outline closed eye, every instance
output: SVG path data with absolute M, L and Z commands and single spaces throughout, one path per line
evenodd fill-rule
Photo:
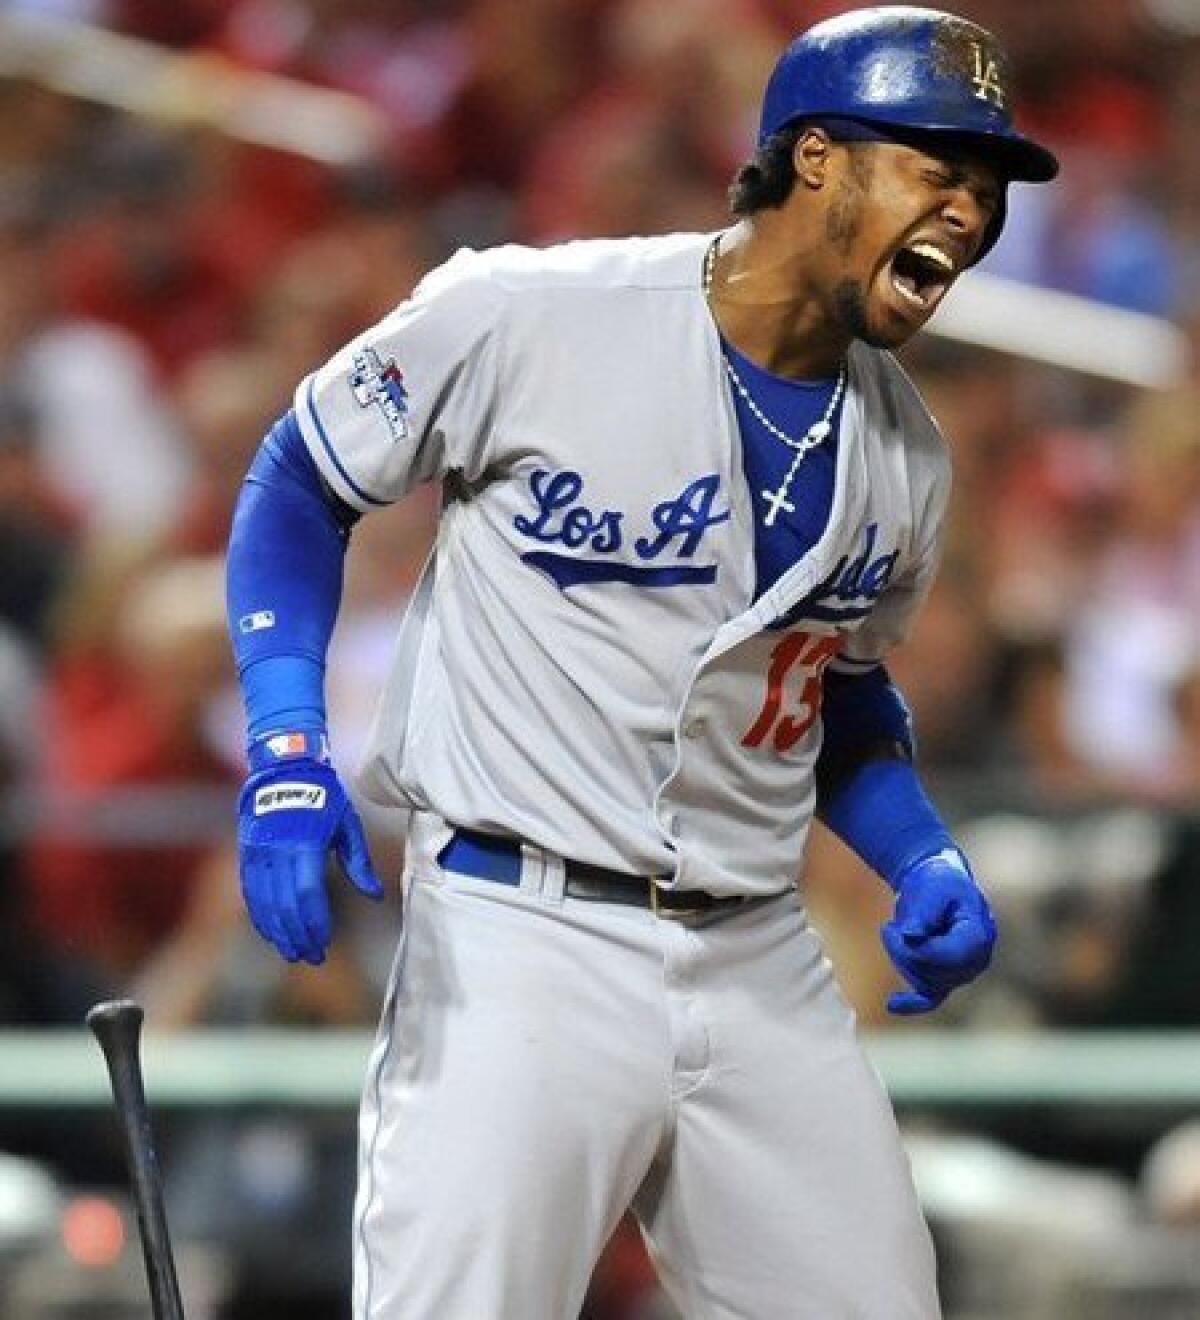
M 975 195 L 977 200 L 990 217 L 995 217 L 999 211 L 1001 203 L 1000 194 L 995 190 L 989 187 L 975 189 Z
M 990 218 L 997 214 L 1000 203 L 1000 196 L 998 191 L 984 182 L 975 179 L 966 171 L 947 167 L 927 169 L 924 173 L 925 180 L 941 191 L 951 190 L 966 186 L 978 205 Z

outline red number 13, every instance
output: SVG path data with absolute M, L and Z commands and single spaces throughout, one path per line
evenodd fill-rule
M 767 688 L 763 707 L 755 722 L 742 739 L 742 746 L 759 748 L 773 732 L 773 747 L 782 753 L 795 745 L 814 724 L 820 708 L 822 677 L 825 668 L 841 646 L 841 636 L 815 636 L 802 632 L 788 634 L 773 649 L 767 676 Z M 796 705 L 790 713 L 784 710 L 784 682 L 791 671 L 799 665 L 801 681 Z

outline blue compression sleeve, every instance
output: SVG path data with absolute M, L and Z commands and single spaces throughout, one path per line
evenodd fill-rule
M 847 757 L 857 756 L 863 747 L 884 742 L 896 742 L 910 760 L 914 753 L 914 739 L 911 715 L 901 693 L 891 681 L 886 668 L 881 664 L 860 674 L 849 675 L 833 670 L 827 672 L 824 679 L 822 703 L 823 739 L 821 755 L 818 764 L 818 776 L 823 767 L 834 767 Z
M 326 490 L 301 436 L 294 414 L 288 411 L 271 430 L 254 459 L 237 504 L 230 537 L 227 574 L 228 623 L 247 713 L 249 741 L 271 730 L 325 729 L 325 707 L 323 689 L 325 656 L 341 599 L 344 554 L 353 515 L 335 502 Z
M 822 711 L 824 738 L 816 769 L 820 817 L 827 826 L 893 887 L 908 866 L 946 848 L 956 848 L 950 833 L 925 792 L 912 761 L 913 745 L 911 718 L 902 697 L 881 665 L 858 677 L 827 673 Z

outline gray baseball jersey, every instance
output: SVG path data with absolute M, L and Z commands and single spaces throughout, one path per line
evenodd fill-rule
M 635 1207 L 665 1283 L 688 1316 L 860 1316 L 867 1320 L 930 1320 L 937 1312 L 934 1260 L 890 1109 L 792 886 L 813 809 L 821 677 L 826 666 L 869 667 L 902 637 L 933 572 L 948 475 L 945 447 L 894 360 L 859 345 L 850 354 L 831 519 L 816 546 L 755 601 L 754 528 L 737 424 L 700 278 L 706 235 L 463 252 L 424 281 L 415 296 L 302 384 L 295 402 L 306 443 L 340 498 L 363 511 L 394 501 L 419 481 L 443 479 L 447 496 L 434 554 L 407 615 L 363 774 L 370 796 L 414 808 L 406 855 L 406 918 L 363 1098 L 355 1237 L 355 1320 L 565 1320 L 578 1314 L 593 1264 L 625 1208 Z M 714 922 L 685 925 L 640 908 L 570 896 L 565 858 L 717 893 L 777 896 Z M 519 883 L 502 883 L 441 864 L 452 825 L 521 838 Z
M 435 551 L 408 615 L 361 781 L 368 798 L 422 808 L 463 826 L 517 835 L 558 854 L 719 894 L 779 892 L 796 874 L 813 808 L 821 674 L 825 667 L 869 667 L 903 637 L 933 574 L 949 475 L 946 447 L 911 384 L 891 356 L 857 343 L 850 353 L 834 503 L 826 531 L 812 550 L 755 602 L 752 516 L 735 417 L 721 367 L 719 338 L 700 288 L 699 270 L 711 235 L 576 242 L 543 251 L 513 246 L 459 254 L 425 279 L 413 297 L 300 384 L 295 405 L 306 442 L 327 481 L 344 501 L 362 511 L 389 504 L 421 481 L 444 479 L 448 496 Z

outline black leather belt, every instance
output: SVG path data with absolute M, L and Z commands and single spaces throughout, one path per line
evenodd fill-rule
M 577 899 L 625 904 L 649 909 L 659 916 L 680 919 L 732 912 L 760 900 L 755 896 L 716 896 L 704 891 L 691 890 L 683 891 L 664 888 L 651 877 L 637 876 L 571 860 L 564 860 L 564 894 Z M 438 863 L 443 869 L 505 884 L 519 885 L 521 877 L 521 845 L 517 840 L 459 828 L 438 855 Z

